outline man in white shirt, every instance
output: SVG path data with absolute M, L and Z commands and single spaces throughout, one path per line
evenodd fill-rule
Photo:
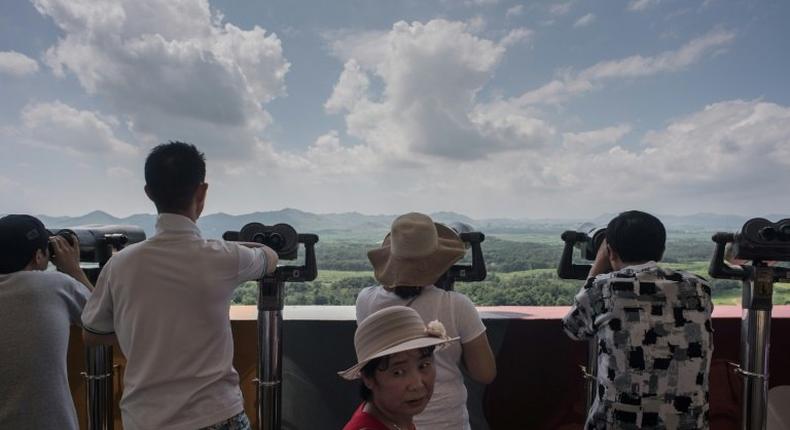
M 145 162 L 146 193 L 156 206 L 159 214 L 154 235 L 146 241 L 128 247 L 111 258 L 100 274 L 94 294 L 88 302 L 82 315 L 85 340 L 89 343 L 108 343 L 116 339 L 127 361 L 124 377 L 124 390 L 120 404 L 124 429 L 192 430 L 197 429 L 249 429 L 249 421 L 244 413 L 238 375 L 232 365 L 233 343 L 229 317 L 229 304 L 234 289 L 242 282 L 257 279 L 275 270 L 278 258 L 274 251 L 265 246 L 203 239 L 195 222 L 203 210 L 207 190 L 204 155 L 191 144 L 173 142 L 154 147 Z

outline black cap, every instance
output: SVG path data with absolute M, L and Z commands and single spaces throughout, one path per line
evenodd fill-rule
M 0 274 L 12 273 L 24 269 L 33 257 L 37 249 L 46 250 L 50 233 L 39 219 L 29 215 L 18 215 L 14 214 L 0 218 Z

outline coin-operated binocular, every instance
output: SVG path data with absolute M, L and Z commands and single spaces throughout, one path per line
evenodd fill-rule
M 481 244 L 485 239 L 485 235 L 479 231 L 475 231 L 473 227 L 468 224 L 459 222 L 447 224 L 447 226 L 458 234 L 459 238 L 463 241 L 466 248 L 471 249 L 472 257 L 472 265 L 458 264 L 454 265 L 437 280 L 435 284 L 438 287 L 450 291 L 454 289 L 455 282 L 478 282 L 483 280 L 487 277 L 487 272 L 485 262 L 482 251 Z
M 595 226 L 589 223 L 585 223 L 576 230 L 569 230 L 562 233 L 561 238 L 565 244 L 563 250 L 558 268 L 558 276 L 563 279 L 576 279 L 583 280 L 587 278 L 591 265 L 589 264 L 577 264 L 573 263 L 573 255 L 574 249 L 578 249 L 582 259 L 590 261 L 595 260 L 597 252 L 606 236 L 606 227 Z
M 284 305 L 284 282 L 306 282 L 314 280 L 318 274 L 315 253 L 315 245 L 318 241 L 318 236 L 314 234 L 298 234 L 294 228 L 287 224 L 277 224 L 270 226 L 255 222 L 247 224 L 239 231 L 228 231 L 223 234 L 223 239 L 230 241 L 255 242 L 266 245 L 275 251 L 281 260 L 297 260 L 299 244 L 303 244 L 305 251 L 304 265 L 298 266 L 278 266 L 274 272 L 264 276 L 258 280 L 259 291 L 257 304 L 258 312 L 258 357 L 256 385 L 258 398 L 257 413 L 257 429 L 273 430 L 281 428 L 282 390 L 282 313 Z
M 83 226 L 49 230 L 51 235 L 61 236 L 73 244 L 73 237 L 77 238 L 79 243 L 80 259 L 82 263 L 94 263 L 94 267 L 83 267 L 83 270 L 90 281 L 95 285 L 101 270 L 113 254 L 128 245 L 146 240 L 146 235 L 141 227 L 130 225 L 88 225 Z M 113 383 L 113 353 L 112 346 L 106 345 L 99 345 L 86 348 L 86 371 L 81 374 L 86 380 L 86 389 L 88 416 L 88 429 L 105 430 L 112 429 L 114 424 Z M 54 250 L 50 243 L 50 254 L 54 256 Z
M 742 430 L 762 430 L 766 429 L 768 379 L 769 375 L 769 350 L 773 288 L 774 282 L 790 281 L 790 269 L 774 266 L 772 262 L 783 261 L 790 261 L 790 219 L 784 219 L 775 223 L 762 218 L 754 218 L 747 221 L 739 232 L 735 233 L 718 232 L 712 238 L 716 245 L 709 269 L 709 273 L 713 278 L 736 279 L 741 280 L 743 285 L 742 298 L 743 312 L 741 334 L 741 364 L 732 364 L 737 372 L 744 378 L 742 409 Z M 726 247 L 731 247 L 732 258 L 752 262 L 740 265 L 729 265 L 725 260 Z
M 95 263 L 99 265 L 98 271 L 91 268 L 85 269 L 87 277 L 95 283 L 100 270 L 106 263 L 115 251 L 119 251 L 128 245 L 146 240 L 146 235 L 141 227 L 129 225 L 89 225 L 84 226 L 50 230 L 51 234 L 65 237 L 69 242 L 73 243 L 71 237 L 76 237 L 79 243 L 80 253 L 80 261 L 86 263 Z M 54 250 L 50 244 L 50 253 L 54 256 Z
M 559 277 L 563 279 L 571 279 L 586 280 L 592 264 L 574 264 L 573 259 L 574 249 L 578 249 L 582 259 L 589 261 L 595 260 L 598 250 L 606 236 L 606 227 L 600 227 L 586 222 L 576 230 L 569 230 L 562 233 L 561 238 L 564 242 L 564 246 L 557 272 Z M 587 383 L 586 398 L 587 410 L 591 407 L 597 391 L 597 367 L 598 345 L 595 338 L 589 341 L 586 365 L 580 365 L 581 372 Z

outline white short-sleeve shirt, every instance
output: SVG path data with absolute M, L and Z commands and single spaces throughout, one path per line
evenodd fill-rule
M 446 291 L 431 285 L 423 288 L 419 296 L 413 299 L 404 299 L 380 286 L 374 286 L 363 289 L 358 295 L 356 303 L 356 317 L 358 323 L 377 310 L 396 305 L 407 305 L 416 310 L 426 323 L 437 319 L 443 323 L 450 337 L 460 337 L 460 343 L 451 343 L 450 346 L 434 354 L 434 361 L 436 368 L 436 381 L 433 394 L 427 408 L 413 419 L 418 429 L 445 430 L 470 429 L 466 405 L 467 393 L 460 365 L 462 354 L 461 344 L 471 341 L 483 334 L 486 329 L 474 305 L 468 297 L 455 291 Z
M 145 429 L 191 430 L 217 423 L 242 411 L 243 404 L 238 375 L 232 365 L 234 351 L 229 315 L 229 305 L 234 289 L 242 282 L 260 278 L 266 266 L 266 259 L 262 249 L 252 249 L 230 242 L 203 239 L 197 226 L 188 217 L 172 214 L 162 214 L 158 217 L 155 235 L 143 242 L 130 246 L 111 258 L 100 274 L 94 293 L 86 305 L 82 315 L 84 329 L 99 334 L 115 333 L 127 363 L 124 374 L 124 391 L 120 404 L 124 429 Z

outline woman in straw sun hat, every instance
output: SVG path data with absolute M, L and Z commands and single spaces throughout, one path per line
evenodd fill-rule
M 436 373 L 433 363 L 433 349 L 440 348 L 459 339 L 448 337 L 441 323 L 435 320 L 426 326 L 419 314 L 411 308 L 400 306 L 393 306 L 374 313 L 360 323 L 355 333 L 354 342 L 358 363 L 345 371 L 337 372 L 347 380 L 362 379 L 361 394 L 363 401 L 343 430 L 414 430 L 413 416 L 424 410 L 433 392 Z
M 472 379 L 484 384 L 490 383 L 496 375 L 495 360 L 487 339 L 484 326 L 472 302 L 464 295 L 455 291 L 446 291 L 434 285 L 449 268 L 465 255 L 465 246 L 456 233 L 442 224 L 434 223 L 429 216 L 418 213 L 409 213 L 395 218 L 390 231 L 379 247 L 369 251 L 368 256 L 374 268 L 374 275 L 380 285 L 365 288 L 358 295 L 356 305 L 357 323 L 361 322 L 374 312 L 392 306 L 407 306 L 417 311 L 424 321 L 441 321 L 450 337 L 458 337 L 461 342 L 452 344 L 435 355 L 436 381 L 434 394 L 424 412 L 416 416 L 414 420 L 418 429 L 443 430 L 470 429 L 469 416 L 466 407 L 467 394 L 461 365 Z

